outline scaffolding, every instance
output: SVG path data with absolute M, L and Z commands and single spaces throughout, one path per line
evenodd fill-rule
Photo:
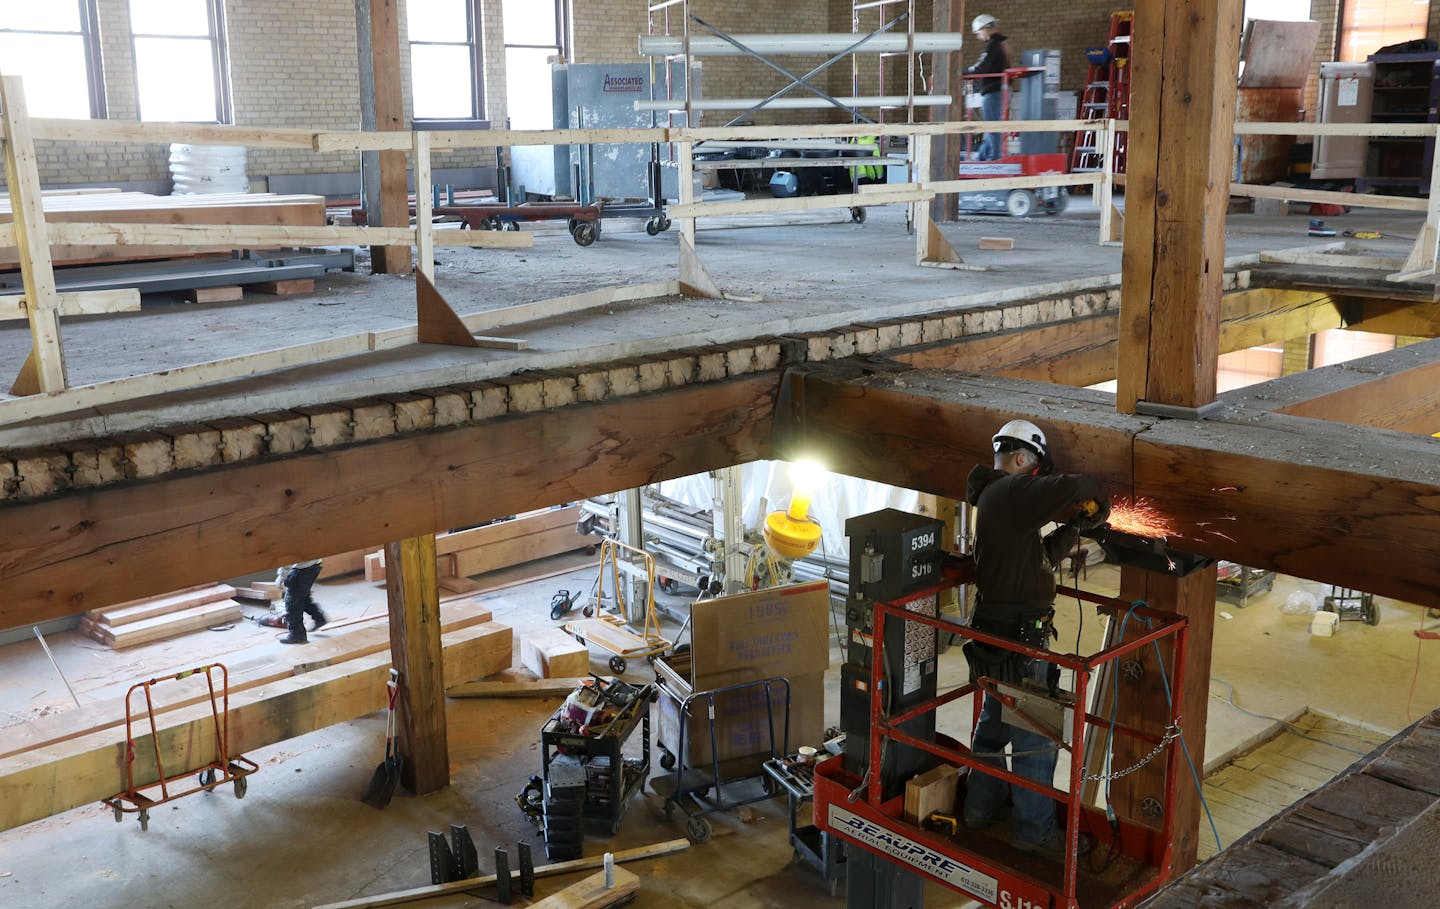
M 965 35 L 956 33 L 915 33 L 914 0 L 852 0 L 852 34 L 820 33 L 729 35 L 692 13 L 690 0 L 647 0 L 647 34 L 640 37 L 640 53 L 652 62 L 652 99 L 636 103 L 638 109 L 667 114 L 667 125 L 672 125 L 681 113 L 687 126 L 696 126 L 695 114 L 704 111 L 740 111 L 724 125 L 735 126 L 762 109 L 839 109 L 854 123 L 884 123 L 884 110 L 905 108 L 907 122 L 913 122 L 917 106 L 949 106 L 953 99 L 946 95 L 916 94 L 916 53 L 959 51 Z M 695 99 L 690 74 L 695 59 L 704 56 L 750 56 L 790 80 L 784 87 L 763 98 Z M 847 57 L 851 59 L 851 96 L 837 98 L 821 88 L 812 80 Z M 885 62 L 898 56 L 907 56 L 907 81 L 905 94 L 886 94 Z M 861 54 L 878 54 L 879 74 L 877 95 L 860 95 Z M 829 54 L 827 61 L 799 75 L 771 58 L 788 54 Z M 659 81 L 654 72 L 656 61 L 665 61 L 664 97 L 656 97 Z M 684 86 L 675 86 L 671 63 L 684 60 Z M 907 10 L 887 20 L 889 7 L 904 4 Z M 880 16 L 873 28 L 862 22 L 872 10 Z M 797 89 L 805 89 L 814 97 L 785 97 Z M 904 35 L 894 30 L 904 24 Z M 862 111 L 875 109 L 874 117 Z

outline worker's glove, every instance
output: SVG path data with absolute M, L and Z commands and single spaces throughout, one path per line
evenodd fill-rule
M 1091 530 L 1102 526 L 1107 522 L 1111 512 L 1111 507 L 1109 501 L 1099 501 L 1093 513 L 1084 510 L 1069 522 L 1081 531 Z

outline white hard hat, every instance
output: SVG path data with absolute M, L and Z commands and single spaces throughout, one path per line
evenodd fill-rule
M 1001 450 L 1002 440 L 1009 440 L 1023 444 L 1042 458 L 1048 456 L 1048 443 L 1042 429 L 1027 420 L 1017 419 L 1006 423 L 992 438 L 992 445 L 997 452 Z
M 997 19 L 990 15 L 986 14 L 976 15 L 972 22 L 972 32 L 978 33 L 982 29 L 988 27 L 994 27 L 997 23 Z

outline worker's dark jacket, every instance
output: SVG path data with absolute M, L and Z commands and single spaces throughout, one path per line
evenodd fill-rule
M 1007 40 L 1005 35 L 995 32 L 989 38 L 979 59 L 964 71 L 968 74 L 1003 73 L 1009 66 L 1009 60 Z M 988 94 L 1001 90 L 1004 80 L 997 74 L 992 78 L 972 80 L 972 89 L 982 94 Z
M 1106 501 L 1106 496 L 1096 481 L 1084 474 L 1028 475 L 1008 475 L 1002 471 L 977 465 L 968 476 L 968 501 L 978 509 L 975 537 L 976 584 L 982 603 L 1016 609 L 1031 607 L 1039 611 L 1049 611 L 1056 591 L 1052 568 L 1068 553 L 1078 539 L 1078 529 L 1065 523 L 1042 539 L 1040 531 L 1048 522 L 1068 520 L 1085 500 Z

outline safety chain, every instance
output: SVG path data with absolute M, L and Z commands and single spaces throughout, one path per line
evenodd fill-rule
M 1166 746 L 1182 733 L 1178 721 L 1167 726 L 1164 734 L 1153 750 L 1141 760 L 1126 769 L 1105 774 L 1082 774 L 1082 781 L 1099 782 L 1111 781 L 1122 778 L 1138 770 L 1159 755 Z

